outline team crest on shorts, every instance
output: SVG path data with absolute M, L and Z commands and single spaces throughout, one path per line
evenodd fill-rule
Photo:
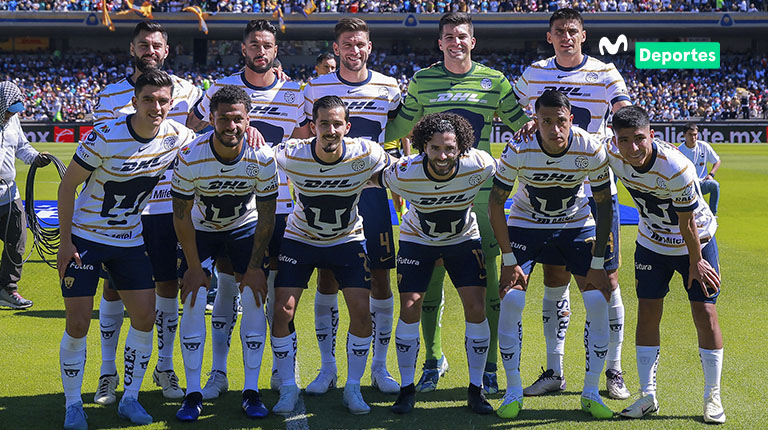
M 259 172 L 259 167 L 257 163 L 249 163 L 246 168 L 246 174 L 250 177 L 257 177 Z
M 489 90 L 492 86 L 492 81 L 488 78 L 483 78 L 481 81 L 481 87 L 485 90 Z
M 64 284 L 67 289 L 71 289 L 74 283 L 75 279 L 74 277 L 65 277 L 63 281 L 64 281 Z
M 482 181 L 482 176 L 479 174 L 474 174 L 469 177 L 469 184 L 473 186 L 480 184 Z
M 176 136 L 170 136 L 163 139 L 162 144 L 165 149 L 170 150 L 174 148 L 176 141 L 177 143 L 178 137 Z
M 589 72 L 586 76 L 585 78 L 587 82 L 591 82 L 592 83 L 597 81 L 598 80 L 598 76 L 596 72 Z
M 365 161 L 361 160 L 357 160 L 353 162 L 351 166 L 352 170 L 356 171 L 357 172 L 362 171 L 365 167 Z
M 288 91 L 284 93 L 284 100 L 289 103 L 294 103 L 296 97 L 294 93 L 290 91 Z
M 579 169 L 585 169 L 588 167 L 589 163 L 587 157 L 583 156 L 579 155 L 581 156 L 576 157 L 575 162 L 575 166 Z
M 658 176 L 656 182 L 658 187 L 662 189 L 667 189 L 667 185 L 665 180 L 659 177 Z
M 379 91 L 379 96 L 382 97 L 387 98 L 389 94 L 389 92 L 386 87 L 379 87 L 378 93 Z

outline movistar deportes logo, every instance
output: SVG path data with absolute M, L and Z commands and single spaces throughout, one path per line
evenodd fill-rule
M 614 55 L 618 53 L 620 47 L 623 47 L 622 52 L 626 52 L 628 48 L 628 42 L 627 38 L 624 34 L 620 34 L 615 43 L 611 42 L 607 37 L 602 37 L 599 42 L 599 50 L 601 55 L 605 55 L 607 54 L 603 51 L 607 51 L 609 55 Z

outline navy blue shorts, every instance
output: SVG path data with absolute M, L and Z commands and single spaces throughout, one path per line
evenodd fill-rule
M 233 230 L 213 232 L 201 231 L 196 231 L 195 236 L 199 259 L 203 262 L 212 257 L 228 257 L 236 274 L 244 274 L 247 270 L 253 249 L 255 228 L 257 223 L 253 222 Z M 188 267 L 186 260 L 182 251 L 181 256 L 181 262 L 178 273 L 178 277 L 182 279 Z
M 283 237 L 286 226 L 286 222 L 288 214 L 277 214 L 275 217 L 275 225 L 272 237 L 268 246 L 267 253 L 267 257 L 275 256 L 275 257 L 279 254 L 281 242 Z
M 358 211 L 363 220 L 364 235 L 366 239 L 366 247 L 372 269 L 391 269 L 395 267 L 395 255 L 391 217 L 387 194 L 384 188 L 367 188 L 362 191 L 358 206 Z
M 155 282 L 174 281 L 177 279 L 177 258 L 178 242 L 173 224 L 173 214 L 142 215 L 143 236 L 147 252 L 151 262 Z
M 357 241 L 326 247 L 318 247 L 287 238 L 282 241 L 281 248 L 278 258 L 278 272 L 274 287 L 307 288 L 309 280 L 315 268 L 328 269 L 332 271 L 341 289 L 350 287 L 370 289 L 370 263 L 366 253 L 365 242 Z
M 437 259 L 443 258 L 445 267 L 451 280 L 456 288 L 471 286 L 485 287 L 487 275 L 485 265 L 485 258 L 480 240 L 468 240 L 459 244 L 443 246 L 431 246 L 405 241 L 400 241 L 397 259 L 397 280 L 399 292 L 426 292 L 429 283 L 434 269 L 434 264 Z
M 592 254 L 592 243 L 595 237 L 595 226 L 588 227 L 565 229 L 538 229 L 514 227 L 509 226 L 508 231 L 512 248 L 517 261 L 522 268 L 525 274 L 530 274 L 543 251 L 548 248 L 556 252 L 563 257 L 559 265 L 565 265 L 567 270 L 576 276 L 586 276 L 591 264 Z
M 663 299 L 669 291 L 669 283 L 676 271 L 682 275 L 683 287 L 687 288 L 689 271 L 689 255 L 676 256 L 662 255 L 637 244 L 635 252 L 635 262 L 636 292 L 638 298 L 647 299 Z M 720 270 L 717 244 L 714 237 L 702 248 L 702 256 L 719 274 Z M 690 301 L 710 303 L 715 303 L 719 294 L 709 290 L 713 295 L 709 298 L 705 296 L 698 281 L 694 281 L 690 290 L 686 290 Z
M 620 228 L 620 213 L 618 199 L 617 195 L 612 195 L 611 201 L 613 209 L 613 216 L 610 234 L 604 255 L 605 259 L 604 266 L 605 270 L 618 270 L 620 263 L 620 244 L 619 240 Z M 564 257 L 553 247 L 546 247 L 537 259 L 537 262 L 550 265 L 565 265 Z M 592 215 L 597 219 L 596 205 L 593 198 L 589 196 L 589 203 Z
M 72 235 L 72 241 L 81 257 L 82 266 L 77 266 L 74 260 L 70 261 L 61 284 L 61 288 L 63 297 L 86 297 L 95 295 L 98 284 L 102 264 L 106 267 L 110 281 L 110 287 L 117 290 L 135 290 L 154 289 L 150 261 L 143 245 L 132 247 L 120 247 L 94 242 Z

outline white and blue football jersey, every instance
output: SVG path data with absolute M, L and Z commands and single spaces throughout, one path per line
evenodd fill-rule
M 303 91 L 299 83 L 288 81 L 283 81 L 275 79 L 272 85 L 265 87 L 258 87 L 250 84 L 245 78 L 245 71 L 218 80 L 208 89 L 195 108 L 195 113 L 199 118 L 210 122 L 210 99 L 223 85 L 232 85 L 242 88 L 251 98 L 251 110 L 249 114 L 250 125 L 258 129 L 267 143 L 273 147 L 290 138 L 296 128 L 303 126 L 306 122 Z M 289 187 L 284 173 L 278 169 L 279 181 L 279 190 L 276 214 L 286 214 L 292 212 L 293 206 Z
M 568 141 L 568 145 L 565 151 L 559 154 L 549 154 L 541 147 L 539 134 L 528 142 L 510 142 L 505 148 L 500 158 L 494 182 L 497 186 L 512 191 L 516 179 L 520 182 L 518 189 L 514 196 L 507 222 L 509 226 L 531 228 L 561 229 L 566 228 L 577 228 L 595 225 L 583 187 L 584 180 L 588 178 L 596 191 L 609 187 L 609 169 L 603 145 L 583 129 L 573 126 Z
M 195 200 L 191 217 L 196 230 L 205 231 L 226 231 L 236 229 L 247 224 L 257 221 L 256 200 L 276 199 L 277 195 L 278 182 L 273 150 L 267 146 L 255 149 L 244 143 L 240 154 L 236 159 L 229 161 L 222 160 L 215 152 L 213 146 L 213 131 L 199 137 L 194 141 L 180 149 L 179 156 L 173 175 L 171 192 L 173 197 Z
M 694 165 L 675 146 L 665 142 L 656 140 L 652 143 L 653 151 L 649 169 L 641 172 L 624 160 L 614 142 L 608 148 L 608 160 L 613 171 L 625 186 L 631 195 L 639 212 L 640 218 L 637 241 L 642 246 L 663 255 L 687 255 L 688 251 L 680 231 L 677 212 L 693 212 L 700 240 L 704 242 L 713 237 L 717 228 L 716 218 L 712 213 L 702 196 Z
M 72 224 L 72 233 L 84 239 L 100 243 L 123 247 L 143 245 L 141 215 L 153 190 L 177 156 L 179 147 L 192 141 L 195 137 L 194 132 L 175 121 L 169 120 L 163 121 L 156 136 L 150 139 L 144 139 L 138 136 L 130 126 L 130 116 L 108 121 L 94 128 L 76 150 L 73 161 L 92 172 L 75 202 Z
M 389 165 L 389 158 L 380 145 L 367 139 L 345 137 L 343 141 L 344 149 L 343 155 L 336 163 L 328 164 L 320 160 L 315 152 L 315 139 L 292 139 L 276 147 L 276 159 L 279 167 L 283 169 L 293 184 L 297 199 L 296 203 L 297 207 L 288 217 L 284 237 L 317 246 L 324 247 L 355 241 L 364 241 L 362 218 L 358 213 L 357 205 L 361 193 L 372 176 L 381 171 Z
M 400 240 L 435 246 L 453 245 L 472 239 L 481 239 L 475 214 L 471 209 L 474 199 L 482 186 L 496 172 L 496 162 L 491 155 L 484 151 L 472 148 L 467 153 L 458 158 L 456 173 L 450 179 L 438 180 L 431 176 L 427 168 L 428 159 L 424 153 L 400 159 L 384 171 L 382 177 L 382 184 L 410 202 L 411 208 L 403 217 L 400 232 Z

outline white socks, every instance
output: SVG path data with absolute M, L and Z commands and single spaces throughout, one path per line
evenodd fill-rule
M 296 385 L 296 380 L 294 371 L 295 367 L 294 363 L 296 354 L 297 344 L 297 337 L 295 332 L 287 336 L 283 337 L 271 336 L 271 342 L 273 353 L 273 360 L 275 361 L 279 376 L 281 380 L 281 386 L 287 386 Z
M 419 330 L 419 322 L 411 323 L 406 323 L 399 318 L 396 330 L 396 352 L 402 387 L 414 384 L 414 378 L 420 345 Z
M 102 362 L 100 372 L 101 375 L 111 375 L 117 373 L 116 365 L 115 363 L 117 347 L 124 318 L 124 308 L 122 300 L 112 301 L 106 301 L 102 296 L 99 308 L 99 318 L 101 337 L 101 352 Z
M 204 288 L 199 288 L 196 293 L 195 300 L 195 305 L 191 307 L 192 293 L 189 294 L 186 299 L 181 320 L 180 334 L 181 340 L 181 349 L 187 384 L 187 394 L 195 392 L 202 392 L 201 383 L 201 370 L 206 333 L 205 322 L 205 314 L 207 290 Z
M 723 348 L 710 350 L 699 348 L 699 353 L 704 373 L 705 382 L 704 400 L 709 397 L 710 393 L 715 392 L 719 393 L 720 389 L 720 382 L 722 370 L 723 356 Z
M 348 332 L 346 349 L 347 351 L 348 369 L 347 384 L 359 385 L 366 367 L 367 359 L 369 353 L 372 336 L 365 337 L 365 338 L 358 337 Z
M 371 369 L 386 368 L 387 352 L 391 337 L 393 324 L 394 302 L 394 295 L 386 299 L 375 299 L 371 296 L 369 307 L 372 316 L 373 332 L 373 356 Z
M 336 360 L 335 356 L 336 336 L 338 328 L 339 317 L 339 313 L 336 294 L 324 294 L 317 292 L 315 295 L 315 325 L 316 335 L 321 356 L 321 370 L 336 373 Z
M 60 362 L 61 376 L 65 397 L 66 406 L 82 402 L 81 393 L 82 384 L 86 358 L 86 337 L 78 338 L 72 338 L 65 331 L 60 344 Z
M 571 315 L 569 295 L 569 284 L 558 287 L 545 286 L 542 305 L 543 331 L 546 343 L 547 365 L 547 369 L 552 369 L 555 376 L 563 376 L 563 357 L 564 353 L 565 337 L 569 324 Z
M 245 381 L 243 391 L 248 390 L 259 391 L 258 382 L 266 336 L 266 318 L 263 305 L 264 301 L 263 297 L 259 299 L 254 297 L 253 291 L 249 286 L 242 290 L 241 296 L 243 311 L 240 334 L 242 345 L 245 376 Z
M 155 322 L 157 330 L 158 357 L 157 366 L 156 366 L 159 371 L 173 370 L 173 353 L 174 345 L 178 324 L 178 297 L 167 298 L 156 295 L 156 310 L 157 312 Z
M 621 372 L 621 352 L 624 334 L 624 307 L 619 286 L 612 292 L 609 304 L 609 326 L 610 328 L 608 350 L 606 364 L 606 370 L 610 369 Z
M 487 358 L 490 341 L 490 330 L 487 318 L 480 323 L 475 323 L 465 322 L 465 348 L 467 356 L 469 371 L 470 383 L 478 387 L 482 387 L 482 378 Z
M 638 372 L 641 393 L 656 395 L 656 376 L 659 360 L 660 346 L 636 346 L 636 352 Z
M 124 393 L 123 398 L 137 398 L 152 352 L 152 342 L 153 334 L 152 330 L 144 332 L 131 327 L 127 335 L 124 356 L 125 367 L 124 378 Z
M 513 393 L 518 397 L 522 397 L 522 384 L 519 367 L 522 338 L 522 315 L 525 304 L 525 291 L 512 289 L 508 291 L 501 301 L 501 308 L 498 327 L 499 349 L 501 353 L 502 362 L 507 378 L 507 393 Z
M 233 275 L 217 272 L 218 289 L 214 303 L 211 320 L 212 330 L 212 370 L 217 370 L 226 374 L 227 372 L 227 362 L 232 332 L 237 319 L 237 310 L 239 291 Z
M 583 393 L 590 393 L 597 394 L 598 390 L 599 380 L 604 366 L 607 353 L 609 336 L 608 317 L 608 305 L 601 291 L 597 290 L 590 290 L 582 293 L 586 311 L 586 318 L 584 332 L 584 343 L 586 352 L 585 375 Z

